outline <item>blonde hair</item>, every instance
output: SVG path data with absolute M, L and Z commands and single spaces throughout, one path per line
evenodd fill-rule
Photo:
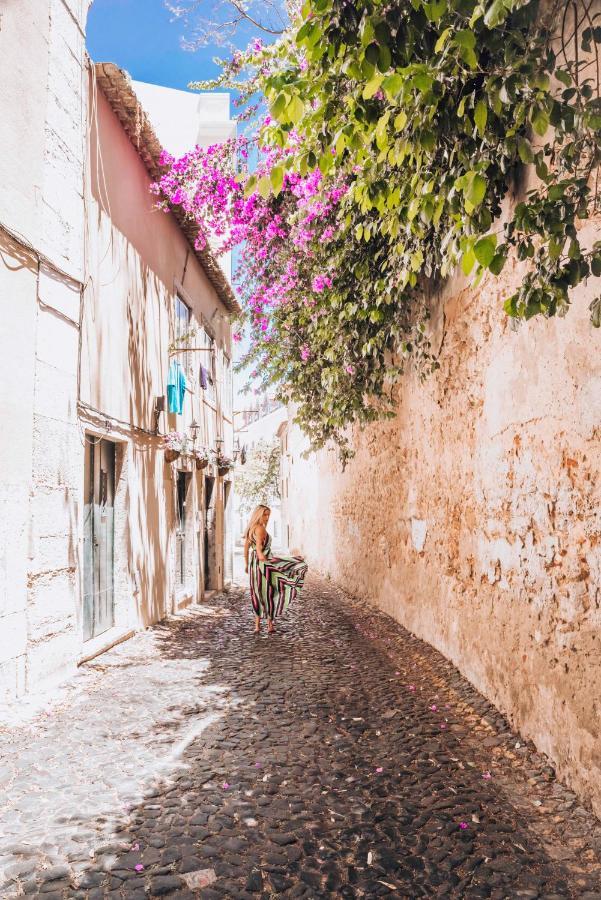
M 260 504 L 252 512 L 245 534 L 245 538 L 249 539 L 254 529 L 257 525 L 262 517 L 265 511 L 271 511 L 270 507 Z

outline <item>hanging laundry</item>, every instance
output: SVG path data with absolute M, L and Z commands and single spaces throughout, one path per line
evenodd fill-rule
M 187 384 L 185 375 L 182 367 L 179 362 L 173 360 L 170 365 L 168 374 L 167 389 L 168 404 L 169 412 L 174 413 L 181 414 L 183 411 L 184 398 Z
M 200 385 L 203 390 L 206 390 L 208 387 L 208 373 L 204 366 L 201 363 L 200 368 Z

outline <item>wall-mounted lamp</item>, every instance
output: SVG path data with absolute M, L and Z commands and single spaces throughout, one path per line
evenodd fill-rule
M 189 427 L 190 432 L 193 445 L 195 445 L 197 440 L 200 429 L 200 425 L 199 425 L 194 418 Z
M 163 395 L 155 397 L 154 410 L 154 433 L 158 435 L 159 427 L 159 420 L 161 413 L 165 411 L 165 397 L 166 396 Z

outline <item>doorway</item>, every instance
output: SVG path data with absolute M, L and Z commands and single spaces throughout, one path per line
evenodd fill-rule
M 188 521 L 187 508 L 188 490 L 191 476 L 188 472 L 177 471 L 177 510 L 176 533 L 176 578 L 177 584 L 182 588 L 186 582 L 186 568 L 188 563 L 186 550 Z
M 114 625 L 114 510 L 115 488 L 115 443 L 86 435 L 84 506 L 84 561 L 83 636 L 84 642 L 103 633 Z
M 214 496 L 215 478 L 206 475 L 205 480 L 204 528 L 204 587 L 206 591 L 210 590 L 213 582 L 214 538 L 215 515 L 214 514 Z

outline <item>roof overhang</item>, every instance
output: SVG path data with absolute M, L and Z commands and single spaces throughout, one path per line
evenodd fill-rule
M 94 67 L 97 83 L 120 122 L 153 181 L 158 181 L 164 169 L 159 161 L 163 149 L 146 114 L 134 90 L 129 73 L 112 63 L 95 63 Z M 196 249 L 195 243 L 200 227 L 175 206 L 171 211 L 180 229 L 187 239 L 191 247 L 223 305 L 233 315 L 241 314 L 241 309 L 231 286 L 216 257 L 208 245 L 203 249 Z

